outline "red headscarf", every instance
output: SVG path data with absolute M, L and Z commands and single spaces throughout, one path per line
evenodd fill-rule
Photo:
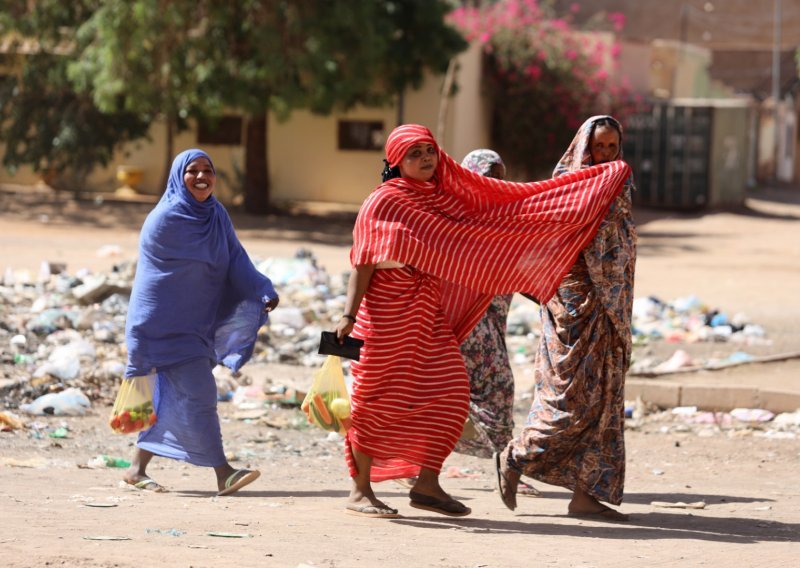
M 409 148 L 416 144 L 425 143 L 429 143 L 435 146 L 440 153 L 442 153 L 432 134 L 429 129 L 421 125 L 413 124 L 407 124 L 396 127 L 390 134 L 385 143 L 385 151 L 390 167 L 395 167 L 403 159 Z

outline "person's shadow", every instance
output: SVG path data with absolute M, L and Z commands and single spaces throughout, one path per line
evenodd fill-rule
M 800 542 L 800 523 L 787 523 L 761 518 L 721 515 L 714 511 L 715 506 L 734 503 L 765 503 L 773 500 L 760 498 L 720 495 L 633 493 L 626 493 L 625 503 L 646 505 L 654 501 L 676 502 L 681 501 L 686 503 L 704 501 L 707 505 L 707 509 L 652 509 L 645 512 L 630 512 L 630 522 L 613 522 L 596 519 L 571 517 L 565 514 L 536 513 L 535 504 L 538 498 L 525 499 L 522 506 L 516 509 L 514 520 L 471 517 L 454 518 L 439 516 L 434 513 L 410 514 L 404 506 L 401 511 L 402 517 L 385 521 L 413 527 L 450 530 L 474 533 L 530 534 L 631 540 L 684 539 L 743 544 L 754 544 L 760 542 Z M 284 490 L 250 491 L 245 489 L 234 498 L 255 499 L 308 498 L 312 499 L 329 498 L 346 499 L 348 492 L 337 490 L 305 491 L 288 491 Z M 180 495 L 187 497 L 213 497 L 216 493 L 204 491 L 178 491 Z M 542 491 L 542 498 L 569 500 L 569 493 Z M 385 502 L 392 504 L 406 498 L 406 493 L 388 492 Z M 469 505 L 470 498 L 453 494 L 457 498 Z

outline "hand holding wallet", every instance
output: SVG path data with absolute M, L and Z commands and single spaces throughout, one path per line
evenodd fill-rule
M 322 331 L 318 353 L 325 355 L 334 355 L 358 361 L 360 360 L 360 349 L 363 345 L 365 341 L 345 335 L 343 343 L 339 343 L 336 332 L 332 332 Z

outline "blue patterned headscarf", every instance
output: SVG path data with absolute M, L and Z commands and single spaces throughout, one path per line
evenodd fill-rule
M 183 178 L 187 165 L 199 158 L 211 159 L 203 150 L 191 149 L 180 153 L 173 162 L 165 192 L 144 223 L 140 237 L 139 256 L 126 323 L 126 340 L 128 351 L 127 377 L 137 376 L 204 356 L 237 369 L 251 356 L 258 329 L 265 322 L 264 303 L 278 296 L 270 280 L 257 271 L 237 238 L 227 211 L 213 195 L 203 202 L 197 201 L 185 186 Z

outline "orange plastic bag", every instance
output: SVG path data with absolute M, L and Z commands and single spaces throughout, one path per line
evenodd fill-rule
M 321 368 L 315 372 L 313 382 L 301 406 L 309 421 L 325 430 L 341 433 L 345 433 L 350 427 L 351 423 L 350 414 L 350 399 L 344 379 L 340 357 L 329 355 Z
M 156 377 L 154 373 L 150 375 L 123 379 L 115 401 L 109 423 L 114 432 L 124 434 L 139 432 L 149 428 L 158 421 L 153 406 L 153 395 Z

